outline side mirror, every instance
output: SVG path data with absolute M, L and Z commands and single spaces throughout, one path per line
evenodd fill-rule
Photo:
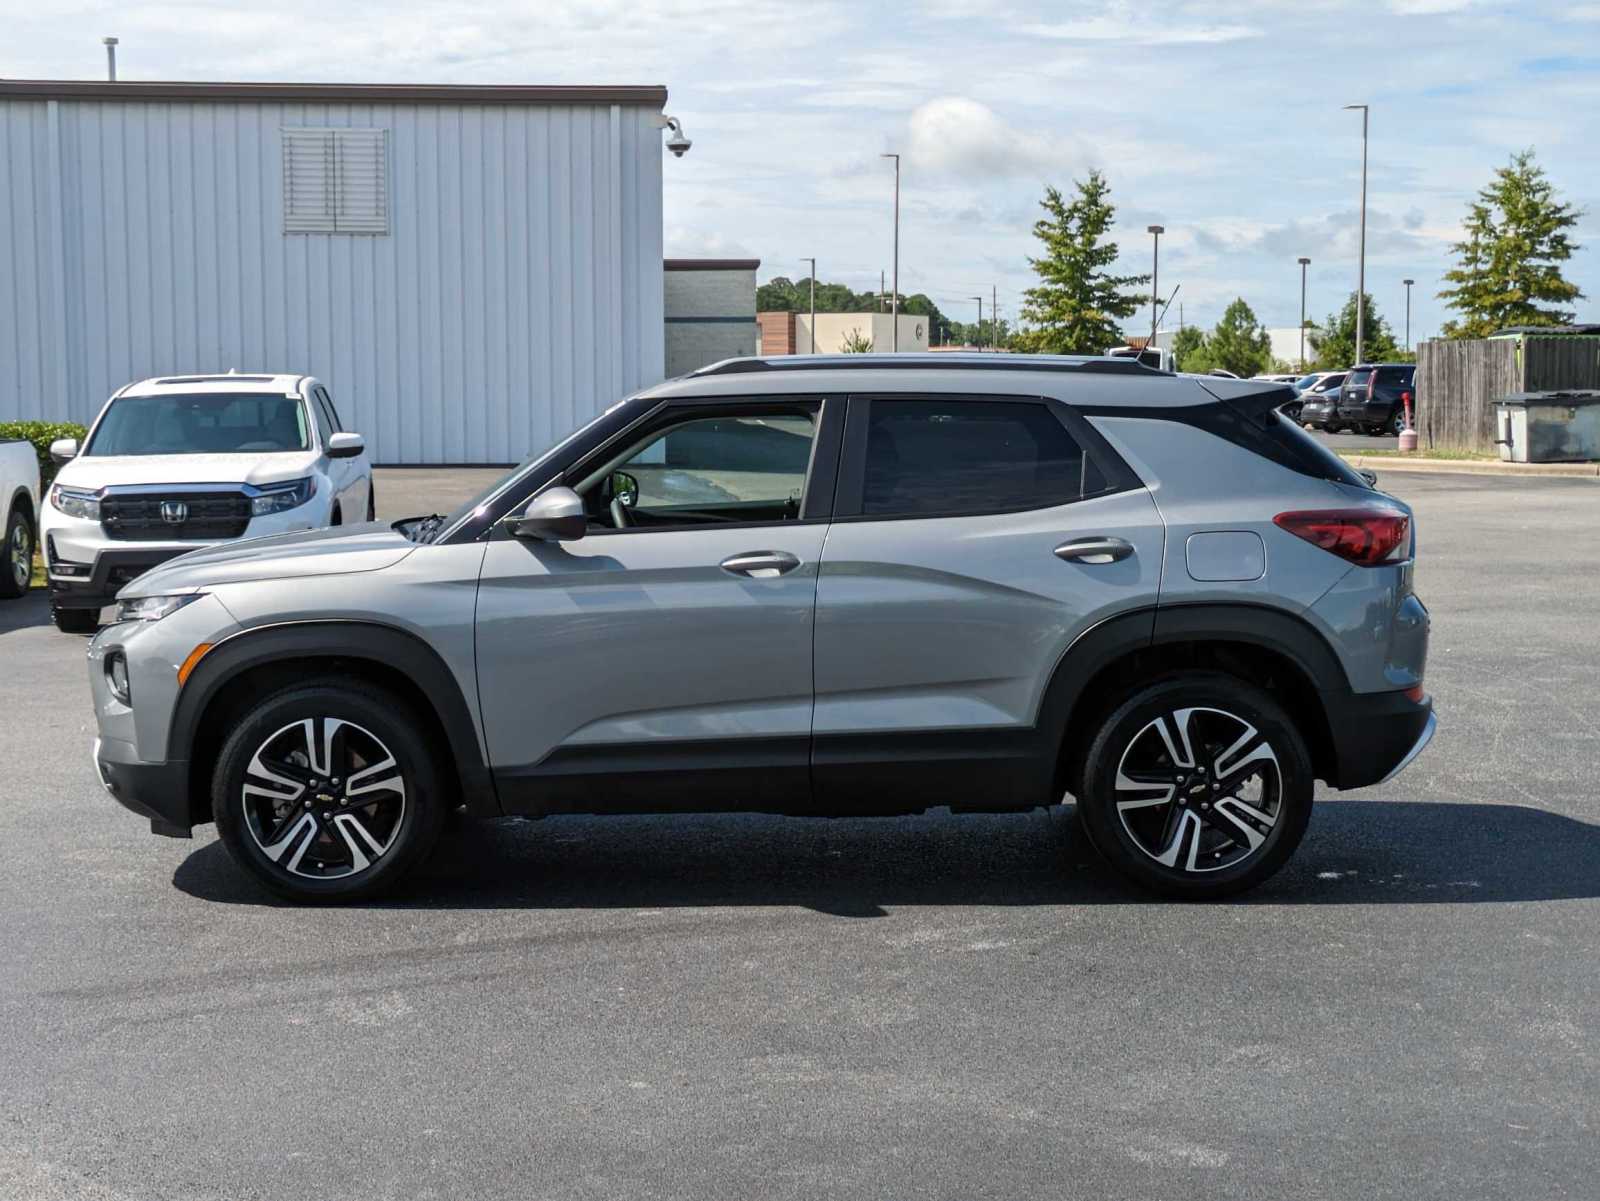
M 50 444 L 49 451 L 50 456 L 57 465 L 62 464 L 76 457 L 79 451 L 79 444 L 76 438 L 62 438 L 55 440 Z
M 639 495 L 639 483 L 636 477 L 624 471 L 619 470 L 612 473 L 609 479 L 609 490 L 610 498 L 618 502 L 625 508 L 632 508 L 637 504 Z
M 558 486 L 548 489 L 531 499 L 522 510 L 507 517 L 505 522 L 514 537 L 547 541 L 580 540 L 587 532 L 588 520 L 582 499 L 572 489 Z
M 329 458 L 347 458 L 359 456 L 365 449 L 364 438 L 359 433 L 349 432 L 339 432 L 331 435 L 327 440 L 326 451 Z
M 1377 488 L 1378 478 L 1376 472 L 1368 469 L 1359 469 L 1358 474 L 1373 488 Z

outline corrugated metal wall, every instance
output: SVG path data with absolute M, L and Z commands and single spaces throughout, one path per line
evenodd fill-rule
M 123 102 L 5 98 L 0 107 L 0 418 L 89 419 L 115 387 L 158 374 L 217 369 L 308 371 L 328 383 L 346 424 L 366 434 L 376 461 L 394 463 L 504 462 L 519 459 L 625 394 L 663 377 L 661 149 L 654 108 L 632 105 L 574 106 Z M 281 126 L 376 127 L 390 130 L 390 234 L 284 234 Z

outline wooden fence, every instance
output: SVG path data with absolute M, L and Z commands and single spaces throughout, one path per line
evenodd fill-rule
M 1418 345 L 1416 383 L 1416 423 L 1421 447 L 1491 452 L 1496 449 L 1493 400 L 1516 392 L 1553 389 L 1600 388 L 1600 337 L 1526 336 L 1464 341 L 1430 340 Z

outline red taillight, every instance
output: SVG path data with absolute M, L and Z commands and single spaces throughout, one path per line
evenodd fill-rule
M 1278 514 L 1274 519 L 1275 524 L 1289 532 L 1353 563 L 1363 566 L 1376 566 L 1400 557 L 1408 546 L 1410 517 L 1392 509 L 1350 509 L 1346 510 L 1295 511 Z
M 1406 698 L 1414 703 L 1420 704 L 1426 695 L 1423 683 L 1420 683 L 1403 691 Z

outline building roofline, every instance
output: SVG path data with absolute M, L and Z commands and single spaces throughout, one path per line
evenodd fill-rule
M 412 104 L 419 103 L 509 105 L 617 104 L 662 107 L 669 96 L 665 86 L 361 84 L 349 83 L 54 80 L 0 79 L 0 98 L 148 101 L 317 102 Z
M 757 270 L 760 265 L 760 259 L 720 259 L 698 258 L 665 258 L 664 269 L 670 271 Z

